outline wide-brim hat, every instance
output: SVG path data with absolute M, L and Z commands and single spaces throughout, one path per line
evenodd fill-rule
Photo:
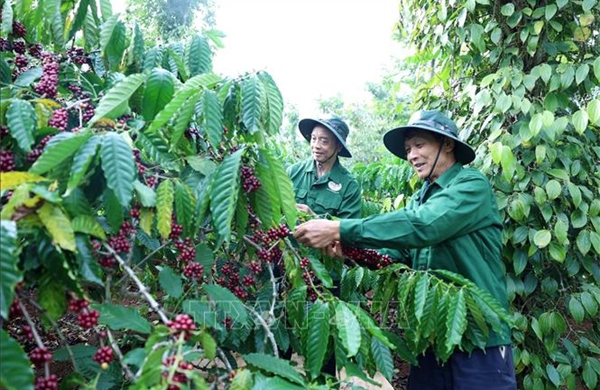
M 384 144 L 389 151 L 402 159 L 407 160 L 405 145 L 405 139 L 407 130 L 414 130 L 418 129 L 432 132 L 443 135 L 454 140 L 455 142 L 454 154 L 457 160 L 463 164 L 467 164 L 471 162 L 475 159 L 475 151 L 458 137 L 458 129 L 455 123 L 440 111 L 436 110 L 422 110 L 414 113 L 409 120 L 408 125 L 395 128 L 384 134 L 383 140 Z
M 312 132 L 315 126 L 319 125 L 323 126 L 332 132 L 342 146 L 342 150 L 338 154 L 339 156 L 346 157 L 352 157 L 346 145 L 346 140 L 349 133 L 349 129 L 346 123 L 342 119 L 335 117 L 327 119 L 317 119 L 307 118 L 300 120 L 298 127 L 301 133 L 306 140 L 310 142 Z

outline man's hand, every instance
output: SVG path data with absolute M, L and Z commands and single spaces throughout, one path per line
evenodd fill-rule
M 299 202 L 296 206 L 297 210 L 298 210 L 314 217 L 316 215 L 308 205 L 304 204 L 299 204 Z
M 331 245 L 334 242 L 340 240 L 339 227 L 341 223 L 337 220 L 335 221 L 323 219 L 314 219 L 298 225 L 294 231 L 294 237 L 303 245 L 315 248 L 324 248 Z
M 325 255 L 332 258 L 339 259 L 345 259 L 346 256 L 343 253 L 343 249 L 342 245 L 340 241 L 334 241 L 328 246 L 322 249 L 324 255 Z

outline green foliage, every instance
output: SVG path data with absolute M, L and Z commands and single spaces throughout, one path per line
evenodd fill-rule
M 23 350 L 21 345 L 11 338 L 3 328 L 0 332 L 0 341 L 2 342 L 3 356 L 3 365 L 0 377 L 0 383 L 4 389 L 33 389 L 33 372 L 28 359 Z
M 520 388 L 567 387 L 596 388 L 598 372 L 589 364 L 600 344 L 598 316 L 590 316 L 580 299 L 586 292 L 586 303 L 593 314 L 600 300 L 588 290 L 600 282 L 599 207 L 597 196 L 600 151 L 598 147 L 599 121 L 600 54 L 597 35 L 600 5 L 597 1 L 570 2 L 562 0 L 543 2 L 531 1 L 512 3 L 469 1 L 446 7 L 434 1 L 402 1 L 401 31 L 417 50 L 414 59 L 420 66 L 416 75 L 421 82 L 415 98 L 423 107 L 449 110 L 461 129 L 461 135 L 473 145 L 478 145 L 475 164 L 491 178 L 504 220 L 504 258 L 509 275 L 508 288 L 517 323 L 513 336 L 516 354 L 515 359 Z

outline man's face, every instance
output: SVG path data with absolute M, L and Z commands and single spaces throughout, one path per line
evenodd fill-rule
M 315 161 L 322 163 L 326 161 L 339 151 L 336 138 L 332 132 L 324 127 L 317 124 L 314 128 L 311 134 L 310 145 L 313 157 Z
M 423 130 L 418 130 L 405 139 L 405 148 L 407 160 L 416 172 L 420 179 L 425 179 L 429 176 L 435 162 L 435 167 L 430 178 L 432 181 L 436 179 L 456 162 L 453 151 L 454 144 L 453 140 L 446 138 L 438 159 L 437 164 L 435 161 L 437 155 L 442 141 L 436 137 L 433 133 Z

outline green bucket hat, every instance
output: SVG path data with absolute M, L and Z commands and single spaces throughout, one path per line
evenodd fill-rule
M 301 133 L 306 140 L 310 142 L 311 135 L 314 128 L 318 125 L 322 125 L 333 133 L 342 146 L 342 149 L 338 155 L 344 157 L 352 157 L 346 145 L 346 140 L 349 133 L 349 127 L 343 120 L 337 117 L 333 117 L 328 119 L 315 119 L 307 118 L 300 120 L 298 127 Z
M 463 164 L 467 164 L 473 161 L 475 157 L 475 152 L 470 146 L 458 138 L 458 129 L 455 123 L 440 111 L 436 110 L 422 110 L 416 112 L 411 116 L 407 125 L 395 128 L 389 131 L 384 135 L 383 140 L 384 144 L 389 151 L 402 159 L 407 160 L 405 145 L 406 130 L 417 129 L 425 130 L 443 135 L 454 140 L 455 144 L 454 154 L 457 160 Z

